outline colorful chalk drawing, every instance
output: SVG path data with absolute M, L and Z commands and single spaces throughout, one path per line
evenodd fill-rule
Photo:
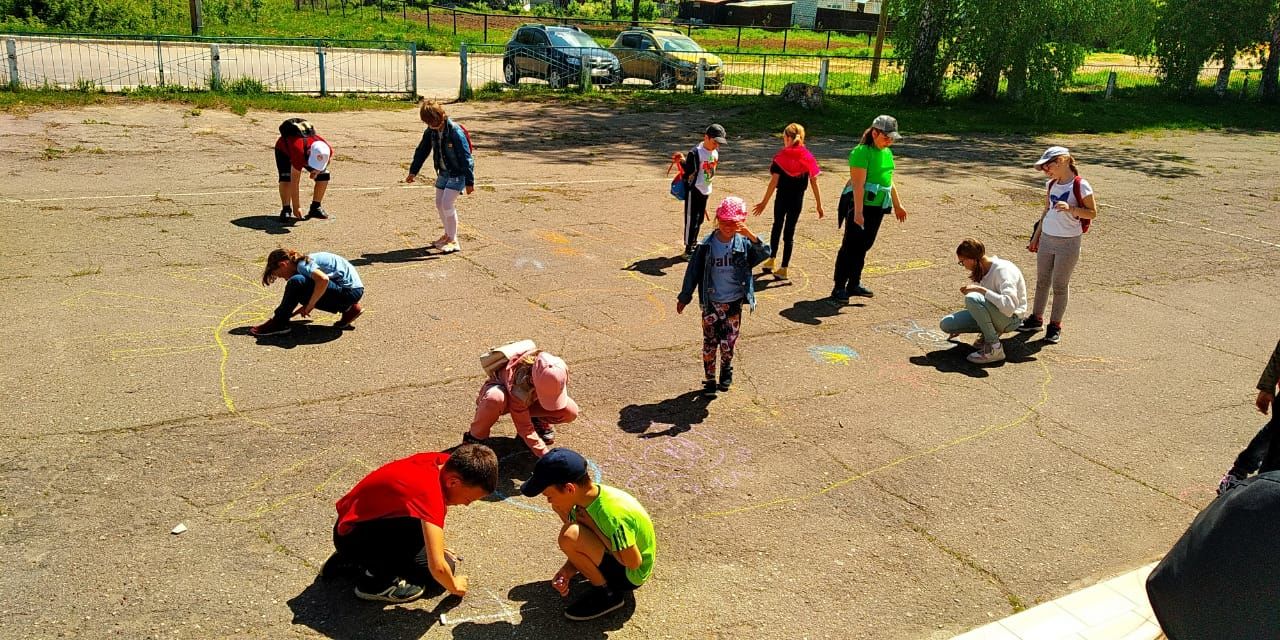
M 540 496 L 530 499 L 526 498 L 522 495 L 510 496 L 500 491 L 495 490 L 492 495 L 499 498 L 499 503 L 538 513 L 554 513 L 554 511 L 529 500 L 534 500 L 545 503 L 544 499 Z M 587 460 L 589 470 L 595 482 L 601 482 L 602 476 L 601 470 L 593 460 Z M 504 456 L 499 461 L 499 469 L 508 466 L 506 462 L 516 456 L 529 455 L 525 451 L 518 451 Z
M 917 320 L 911 319 L 905 319 L 881 324 L 873 327 L 874 331 L 897 335 L 918 346 L 925 349 L 946 349 L 952 346 L 946 334 L 934 329 L 927 329 L 921 326 Z
M 820 345 L 807 348 L 810 355 L 816 362 L 839 365 L 848 366 L 852 360 L 860 359 L 858 352 L 846 346 L 840 345 Z
M 701 425 L 689 431 L 670 437 L 639 440 L 642 449 L 638 454 L 630 447 L 637 441 L 628 441 L 625 448 L 618 445 L 612 456 L 618 460 L 618 464 L 610 467 L 610 472 L 619 485 L 629 492 L 649 498 L 669 498 L 679 495 L 699 496 L 737 487 L 749 474 L 744 470 L 751 460 L 751 451 L 730 436 L 719 434 Z M 609 448 L 614 449 L 612 441 Z

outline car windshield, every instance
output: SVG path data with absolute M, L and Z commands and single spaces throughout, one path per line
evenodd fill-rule
M 680 36 L 661 37 L 662 46 L 664 51 L 673 52 L 699 52 L 703 50 L 699 45 L 689 38 Z
M 601 48 L 590 36 L 582 32 L 565 30 L 566 31 L 554 31 L 550 33 L 552 44 L 554 46 L 583 47 L 596 48 Z

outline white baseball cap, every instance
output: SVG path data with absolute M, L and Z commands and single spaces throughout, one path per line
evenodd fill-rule
M 330 161 L 332 152 L 331 147 L 324 142 L 317 140 L 311 145 L 307 163 L 307 168 L 319 171 L 324 171 L 327 167 Z
M 1045 150 L 1039 160 L 1035 162 L 1033 166 L 1038 169 L 1046 163 L 1058 157 L 1063 156 L 1070 155 L 1069 149 L 1062 146 L 1052 146 Z

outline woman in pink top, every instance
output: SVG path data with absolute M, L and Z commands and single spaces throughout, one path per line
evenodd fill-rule
M 568 367 L 561 358 L 534 348 L 510 356 L 505 366 L 494 371 L 482 386 L 477 398 L 476 412 L 469 430 L 463 434 L 463 442 L 481 444 L 489 437 L 491 429 L 501 415 L 510 413 L 517 432 L 536 457 L 540 458 L 548 452 L 555 439 L 553 425 L 570 423 L 578 416 L 579 408 L 567 392 Z

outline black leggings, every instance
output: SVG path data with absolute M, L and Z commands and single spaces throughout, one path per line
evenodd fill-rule
M 430 587 L 436 583 L 430 571 L 427 559 L 421 521 L 411 517 L 397 517 L 371 520 L 355 523 L 346 535 L 339 535 L 335 524 L 333 538 L 335 549 L 352 562 L 380 579 L 400 578 L 419 586 Z
M 854 223 L 852 211 L 845 220 L 843 241 L 838 253 L 835 266 L 834 283 L 836 288 L 844 289 L 861 284 L 861 277 L 865 264 L 866 255 L 874 244 L 883 219 L 891 211 L 890 207 L 864 206 L 864 226 L 860 227 Z
M 788 267 L 793 249 L 793 240 L 795 229 L 802 211 L 805 191 L 801 190 L 793 192 L 778 189 L 774 204 L 774 218 L 770 236 L 771 258 L 776 257 L 778 253 L 780 238 L 785 241 L 786 245 L 782 252 L 783 258 L 780 266 L 784 268 Z

